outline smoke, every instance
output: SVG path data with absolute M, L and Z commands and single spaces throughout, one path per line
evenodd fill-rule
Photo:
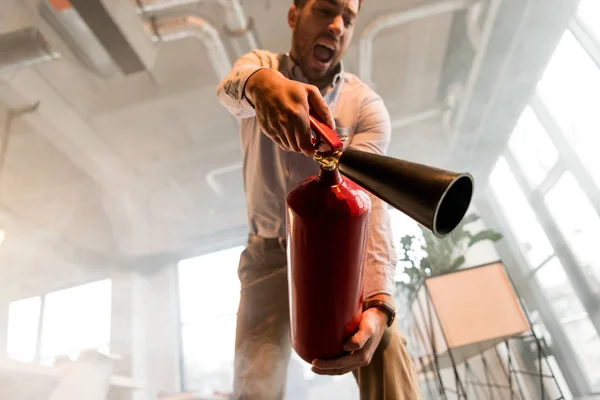
M 244 339 L 244 343 L 238 347 L 234 363 L 235 368 L 234 381 L 234 399 L 239 400 L 283 399 L 285 393 L 287 369 L 290 357 L 290 345 L 283 343 L 276 344 L 260 342 L 266 339 L 262 336 L 255 335 Z

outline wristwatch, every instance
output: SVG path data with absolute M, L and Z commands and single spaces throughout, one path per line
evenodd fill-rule
M 396 308 L 391 304 L 385 301 L 378 299 L 372 299 L 366 300 L 363 304 L 363 312 L 370 308 L 377 308 L 382 311 L 386 313 L 389 317 L 387 325 L 389 327 L 391 326 L 395 318 L 396 314 Z

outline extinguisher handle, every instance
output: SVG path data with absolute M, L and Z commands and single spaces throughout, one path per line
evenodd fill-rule
M 320 121 L 316 115 L 311 112 L 309 115 L 310 126 L 316 137 L 313 141 L 313 145 L 318 148 L 322 139 L 326 144 L 330 147 L 332 152 L 337 152 L 343 148 L 343 144 L 336 132 L 335 132 L 324 123 Z

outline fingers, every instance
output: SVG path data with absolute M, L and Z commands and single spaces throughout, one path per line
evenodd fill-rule
M 311 140 L 310 125 L 307 111 L 296 116 L 296 121 L 297 121 L 294 125 L 295 129 L 294 131 L 295 135 L 294 139 L 298 145 L 299 149 L 304 155 L 309 156 L 314 156 L 315 150 Z
M 314 373 L 325 375 L 341 375 L 369 364 L 377 346 L 378 346 L 382 333 L 377 328 L 376 314 L 366 311 L 363 315 L 358 331 L 352 337 L 348 339 L 344 345 L 344 350 L 350 352 L 350 354 L 331 360 L 314 360 L 312 369 Z
M 287 152 L 293 151 L 293 150 L 289 143 L 285 134 L 287 128 L 281 125 L 281 123 L 278 118 L 273 118 L 271 115 L 266 117 L 259 118 L 259 125 L 264 134 L 276 144 L 283 150 Z
M 371 362 L 372 356 L 374 353 L 374 349 L 369 344 L 373 341 L 369 339 L 366 346 L 360 350 L 339 358 L 331 360 L 317 360 L 313 361 L 312 372 L 322 375 L 342 375 L 367 365 Z
M 260 125 L 264 133 L 280 147 L 284 150 L 296 152 L 312 157 L 316 151 L 312 142 L 309 118 L 309 114 L 312 108 L 314 113 L 320 120 L 325 121 L 330 128 L 335 129 L 335 124 L 329 107 L 315 86 L 301 84 L 296 82 L 288 84 L 292 85 L 277 93 L 283 97 L 275 101 L 260 101 L 255 106 Z
M 332 114 L 329 107 L 321 95 L 318 89 L 314 86 L 308 85 L 308 102 L 310 107 L 314 112 L 320 120 L 327 124 L 332 130 L 335 130 L 335 122 Z
M 373 335 L 375 331 L 376 327 L 373 321 L 369 318 L 369 314 L 363 312 L 363 317 L 360 324 L 357 332 L 353 336 L 348 339 L 344 345 L 344 350 L 352 352 L 362 348 L 366 343 Z
M 290 151 L 288 147 L 285 145 L 283 143 L 279 137 L 275 136 L 270 136 L 271 140 L 273 140 L 282 150 L 286 151 Z
M 289 118 L 285 123 L 285 133 L 286 139 L 292 151 L 299 153 L 302 151 L 299 145 L 298 136 L 298 129 L 295 124 L 293 118 Z

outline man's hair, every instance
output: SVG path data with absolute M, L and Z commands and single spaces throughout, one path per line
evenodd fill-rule
M 297 8 L 301 8 L 305 6 L 308 0 L 294 0 L 294 4 Z M 360 10 L 363 1 L 361 0 L 359 0 L 359 8 Z

